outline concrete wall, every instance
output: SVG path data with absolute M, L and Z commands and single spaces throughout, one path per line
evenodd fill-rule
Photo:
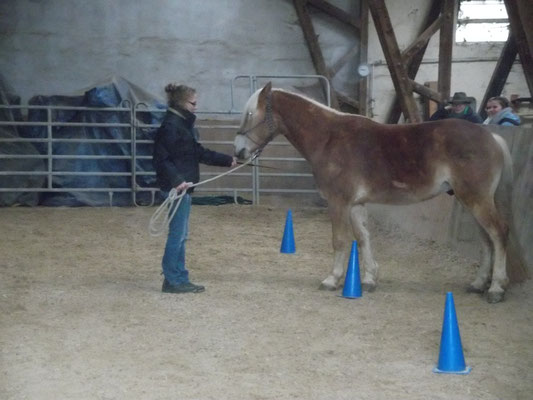
M 314 74 L 313 66 L 291 0 L 204 0 L 200 1 L 174 0 L 137 1 L 133 0 L 2 0 L 0 4 L 0 46 L 2 53 L 0 60 L 0 71 L 22 98 L 23 104 L 35 94 L 50 95 L 76 93 L 114 75 L 119 75 L 155 95 L 164 98 L 163 88 L 166 83 L 174 81 L 184 82 L 199 89 L 201 110 L 217 111 L 230 109 L 229 81 L 235 76 L 241 74 L 269 75 Z M 319 27 L 330 22 L 317 19 L 317 29 L 327 57 L 341 56 L 350 44 L 340 28 L 324 30 Z
M 314 68 L 291 0 L 159 0 L 149 1 L 127 0 L 1 0 L 0 5 L 0 71 L 25 103 L 33 95 L 75 94 L 115 75 L 121 76 L 156 96 L 164 98 L 163 86 L 170 81 L 185 82 L 199 89 L 201 110 L 224 111 L 230 108 L 229 81 L 238 74 L 272 75 L 315 74 Z M 463 90 L 480 101 L 503 44 L 465 44 L 455 46 L 452 91 Z M 369 63 L 374 64 L 370 91 L 375 119 L 382 121 L 393 97 L 394 90 L 375 31 L 370 20 Z M 404 49 L 415 37 L 427 11 L 428 0 L 387 0 L 387 5 L 400 47 Z M 321 13 L 312 12 L 319 40 L 329 66 L 352 48 L 357 37 L 342 25 Z M 355 55 L 336 77 L 332 85 L 353 96 L 358 78 L 355 72 L 359 57 Z M 438 34 L 430 43 L 425 62 L 417 78 L 418 82 L 437 81 Z M 525 85 L 521 67 L 518 63 L 511 73 L 503 94 L 522 93 Z M 358 9 L 356 0 L 332 0 L 334 4 L 356 15 Z M 235 109 L 240 110 L 249 92 L 244 91 Z

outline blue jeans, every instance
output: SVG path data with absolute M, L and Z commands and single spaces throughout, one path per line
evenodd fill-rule
M 185 194 L 182 199 L 178 209 L 176 213 L 170 222 L 167 240 L 164 255 L 162 261 L 162 267 L 164 276 L 170 284 L 175 285 L 189 282 L 188 273 L 185 263 L 185 255 L 186 241 L 188 233 L 188 226 L 192 199 L 189 194 Z M 173 210 L 177 204 L 177 200 L 172 209 Z M 167 195 L 168 193 L 163 193 Z

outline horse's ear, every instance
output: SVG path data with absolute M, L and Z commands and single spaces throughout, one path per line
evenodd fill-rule
M 272 84 L 271 81 L 267 83 L 261 91 L 261 96 L 263 96 L 267 95 L 271 92 L 272 88 Z

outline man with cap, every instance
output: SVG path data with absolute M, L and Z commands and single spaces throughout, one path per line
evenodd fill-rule
M 453 118 L 464 119 L 474 123 L 482 123 L 483 121 L 481 117 L 473 110 L 470 104 L 473 99 L 468 97 L 465 92 L 456 92 L 448 103 L 449 105 L 436 111 L 430 118 L 431 121 L 436 120 L 442 119 Z

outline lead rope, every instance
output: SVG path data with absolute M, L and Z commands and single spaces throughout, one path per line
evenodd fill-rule
M 169 193 L 168 197 L 163 202 L 156 210 L 150 219 L 149 226 L 149 231 L 150 235 L 155 237 L 160 236 L 167 230 L 170 222 L 173 218 L 178 209 L 183 198 L 187 190 L 183 190 L 179 194 L 175 188 L 172 188 Z M 229 174 L 251 163 L 259 154 L 257 152 L 245 162 L 238 166 L 226 172 L 211 178 L 192 185 L 188 188 L 192 188 L 213 181 Z M 173 208 L 174 204 L 177 200 L 177 205 Z

